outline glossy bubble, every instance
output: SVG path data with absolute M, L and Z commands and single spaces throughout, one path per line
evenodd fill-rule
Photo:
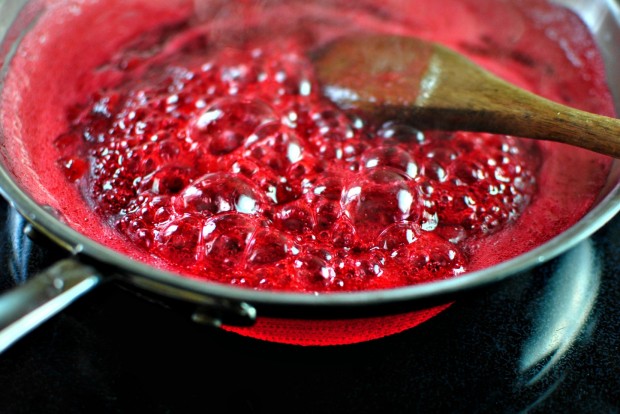
M 142 190 L 148 190 L 155 194 L 175 194 L 181 191 L 190 183 L 195 173 L 192 168 L 184 166 L 167 164 L 158 168 L 152 173 L 148 175 L 141 181 L 140 188 Z
M 279 175 L 270 169 L 265 168 L 253 160 L 242 158 L 232 164 L 231 171 L 244 177 L 251 181 L 258 187 L 265 198 L 277 204 L 292 197 L 287 197 L 292 189 L 288 188 Z
M 146 175 L 151 173 L 164 164 L 170 163 L 174 163 L 179 155 L 181 150 L 177 142 L 169 139 L 158 141 L 152 141 L 130 147 L 126 151 L 126 159 L 132 170 L 142 175 Z
M 123 210 L 122 218 L 124 219 L 144 221 L 151 229 L 150 232 L 157 232 L 152 227 L 157 227 L 176 218 L 181 218 L 173 210 L 170 197 L 165 195 L 156 195 L 149 191 L 144 191 L 134 198 L 128 203 L 127 208 Z
M 224 212 L 237 212 L 243 214 L 257 214 L 264 210 L 267 202 L 256 185 L 244 177 L 227 173 L 210 173 L 199 178 L 176 196 L 175 207 L 177 211 L 190 212 L 195 212 L 207 217 Z
M 414 242 L 406 245 L 397 250 L 395 257 L 396 262 L 402 266 L 403 272 L 407 279 L 407 283 L 419 283 L 424 281 L 445 279 L 463 273 L 465 268 L 466 261 L 463 254 L 456 246 L 432 233 L 425 232 Z
M 302 145 L 295 132 L 291 130 L 287 130 L 279 128 L 265 136 L 256 142 L 251 144 L 248 149 L 244 152 L 244 156 L 255 161 L 279 174 L 284 174 L 291 165 L 302 160 L 304 151 Z
M 317 290 L 324 290 L 333 283 L 336 278 L 337 272 L 337 268 L 335 268 L 334 257 L 330 250 L 317 248 L 304 253 L 295 258 L 294 267 L 300 278 L 306 286 L 309 286 Z
M 354 290 L 354 286 L 357 285 L 356 281 L 363 280 L 365 284 L 372 286 L 376 281 L 375 279 L 381 278 L 385 269 L 385 256 L 383 252 L 379 250 L 367 250 L 365 251 L 355 252 L 344 259 L 340 279 L 344 288 Z
M 340 201 L 343 195 L 343 193 L 350 179 L 350 174 L 339 172 L 327 171 L 325 173 L 312 177 L 307 184 L 304 189 L 307 198 L 311 203 L 317 200 L 323 200 Z
M 195 141 L 206 143 L 211 154 L 220 155 L 229 153 L 240 147 L 247 140 L 263 125 L 276 122 L 277 118 L 269 105 L 258 99 L 245 99 L 238 97 L 225 97 L 215 101 L 198 116 L 192 130 L 191 136 Z
M 301 202 L 281 206 L 276 212 L 274 219 L 274 224 L 279 228 L 287 232 L 294 234 L 302 234 L 310 232 L 314 229 L 316 222 L 315 214 L 309 206 Z
M 331 231 L 333 225 L 343 212 L 341 201 L 343 192 L 348 181 L 348 175 L 339 173 L 325 172 L 325 173 L 314 177 L 305 184 L 304 189 L 304 199 L 316 219 L 315 231 L 320 239 L 326 240 L 331 238 Z
M 343 205 L 347 215 L 351 220 L 361 236 L 367 240 L 372 239 L 388 226 L 394 223 L 402 221 L 417 213 L 419 200 L 416 193 L 411 190 L 408 177 L 389 169 L 376 168 L 363 172 L 358 180 L 349 184 L 343 194 Z
M 202 258 L 207 265 L 212 267 L 230 269 L 241 266 L 245 257 L 247 248 L 256 233 L 263 225 L 259 219 L 246 215 L 241 215 L 233 213 L 226 213 L 212 218 L 206 221 L 202 234 L 202 242 L 204 246 Z
M 426 138 L 423 132 L 410 125 L 393 121 L 388 121 L 381 126 L 377 133 L 378 136 L 386 140 L 400 142 L 410 144 L 420 144 L 425 142 Z
M 367 149 L 361 157 L 362 165 L 363 169 L 370 169 L 380 167 L 391 167 L 402 173 L 406 174 L 410 178 L 415 178 L 418 173 L 418 167 L 412 156 L 408 152 L 397 146 L 381 146 Z
M 331 228 L 331 244 L 338 249 L 345 249 L 362 248 L 367 247 L 361 245 L 357 236 L 357 229 L 353 224 L 349 218 L 343 215 L 335 220 Z
M 204 220 L 197 216 L 186 216 L 171 221 L 162 226 L 155 234 L 153 244 L 156 250 L 164 257 L 174 262 L 195 263 L 202 249 L 201 242 Z
M 354 134 L 351 120 L 342 112 L 331 108 L 327 108 L 321 111 L 315 112 L 310 116 L 321 140 L 338 141 L 344 141 L 353 138 Z
M 305 192 L 312 187 L 312 180 L 323 173 L 326 167 L 324 162 L 317 160 L 314 156 L 310 156 L 306 153 L 303 158 L 296 162 L 289 165 L 283 176 L 293 189 L 297 190 L 300 194 Z
M 420 227 L 416 224 L 411 222 L 398 222 L 400 223 L 395 223 L 389 226 L 382 231 L 375 242 L 375 245 L 381 249 L 390 252 L 417 241 L 422 231 Z
M 284 259 L 289 255 L 294 255 L 293 246 L 285 234 L 276 229 L 259 229 L 255 235 L 248 249 L 246 260 L 251 265 L 263 265 L 276 263 Z

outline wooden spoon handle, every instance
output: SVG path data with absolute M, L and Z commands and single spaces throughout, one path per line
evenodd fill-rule
M 559 104 L 514 86 L 487 72 L 455 53 L 436 44 L 437 49 L 444 49 L 439 53 L 435 53 L 431 59 L 423 82 L 431 83 L 428 77 L 436 77 L 432 91 L 421 91 L 412 106 L 413 112 L 409 114 L 411 120 L 418 119 L 417 123 L 427 127 L 444 127 L 448 124 L 451 130 L 481 131 L 554 141 L 572 145 L 620 158 L 620 120 L 590 113 Z M 442 72 L 438 77 L 433 74 L 433 66 L 440 65 Z M 458 69 L 460 74 L 447 73 Z
M 490 113 L 487 130 L 491 132 L 500 131 L 506 134 L 560 142 L 580 147 L 600 153 L 620 158 L 620 120 L 597 115 L 582 111 L 559 104 L 519 90 L 510 104 L 513 113 Z M 519 116 L 518 122 L 514 121 Z M 481 126 L 485 126 L 481 120 Z

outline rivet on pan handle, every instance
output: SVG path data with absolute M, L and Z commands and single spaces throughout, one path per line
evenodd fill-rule
M 239 326 L 252 326 L 256 320 L 256 312 L 255 308 L 248 304 L 243 302 L 237 304 L 233 307 L 229 305 L 224 307 L 218 306 L 219 307 L 210 306 L 212 307 L 201 306 L 197 308 L 191 317 L 194 322 L 199 324 L 217 327 L 221 327 L 222 325 Z
M 196 323 L 218 327 L 222 325 L 239 326 L 251 326 L 255 324 L 257 316 L 257 311 L 252 305 L 245 302 L 232 300 L 224 298 L 218 298 L 202 294 L 198 292 L 165 284 L 154 280 L 128 274 L 124 279 L 128 281 L 134 286 L 142 289 L 148 292 L 153 292 L 159 295 L 173 299 L 180 300 L 187 303 L 192 303 L 197 305 L 192 315 L 192 320 Z
M 47 269 L 31 278 L 24 284 L 7 292 L 0 296 L 0 353 L 5 350 L 19 339 L 99 284 L 101 277 L 95 269 L 81 263 L 75 259 L 66 259 L 56 263 Z

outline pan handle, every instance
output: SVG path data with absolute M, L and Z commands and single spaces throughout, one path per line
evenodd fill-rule
M 68 258 L 58 262 L 31 278 L 25 283 L 5 293 L 0 296 L 0 353 L 45 321 L 62 310 L 78 298 L 98 285 L 102 279 L 99 273 L 93 268 L 80 262 L 75 258 Z

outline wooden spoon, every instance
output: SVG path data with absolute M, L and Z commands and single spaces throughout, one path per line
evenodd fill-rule
M 414 38 L 385 35 L 366 35 L 339 39 L 316 53 L 314 60 L 318 76 L 327 96 L 344 109 L 355 108 L 379 118 L 407 121 L 421 129 L 463 130 L 496 133 L 561 142 L 620 158 L 620 120 L 592 114 L 552 102 L 516 87 L 492 75 L 461 55 L 437 44 Z

